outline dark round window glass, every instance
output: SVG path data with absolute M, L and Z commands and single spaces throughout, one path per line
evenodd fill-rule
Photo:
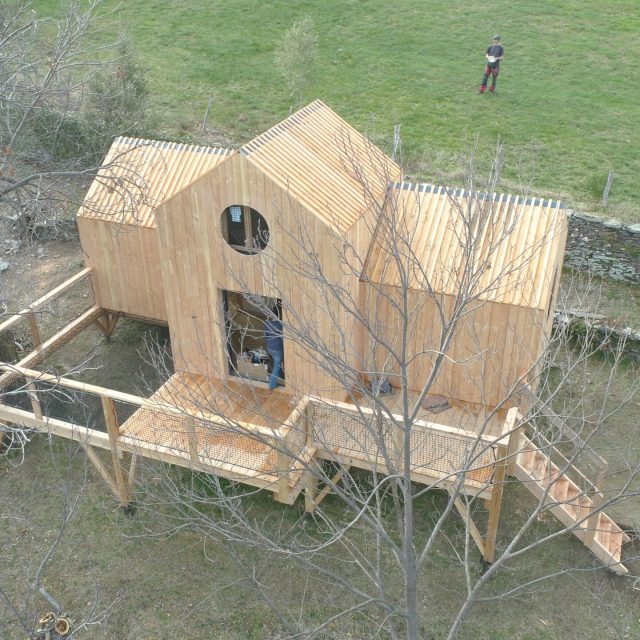
M 257 254 L 267 246 L 269 239 L 269 229 L 266 221 L 260 213 L 250 207 L 242 205 L 231 205 L 224 210 L 221 217 L 221 223 L 223 236 L 227 243 L 235 250 L 244 254 Z

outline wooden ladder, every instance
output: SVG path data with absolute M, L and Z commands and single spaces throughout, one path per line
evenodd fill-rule
M 631 539 L 611 518 L 601 511 L 592 513 L 595 501 L 587 495 L 553 463 L 545 452 L 539 449 L 523 436 L 522 447 L 515 460 L 515 476 L 539 499 L 543 499 L 551 506 L 550 510 L 558 520 L 571 529 L 573 534 L 588 548 L 610 569 L 619 574 L 628 574 L 628 569 L 620 562 L 622 546 Z

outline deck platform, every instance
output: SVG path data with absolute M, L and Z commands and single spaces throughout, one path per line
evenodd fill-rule
M 224 382 L 190 374 L 176 373 L 150 397 L 146 406 L 139 409 L 119 427 L 123 444 L 138 450 L 154 449 L 166 452 L 211 472 L 265 488 L 274 487 L 279 478 L 277 452 L 273 442 L 289 428 L 284 426 L 299 400 L 280 390 L 273 391 L 240 381 Z M 173 413 L 163 412 L 169 407 Z

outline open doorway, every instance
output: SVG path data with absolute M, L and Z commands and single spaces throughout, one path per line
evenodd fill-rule
M 270 315 L 273 319 L 273 309 L 277 310 L 278 315 L 281 319 L 281 303 L 280 299 L 254 295 L 249 295 L 237 292 L 222 290 L 224 310 L 226 346 L 228 360 L 229 374 L 261 382 L 268 383 L 272 367 L 272 359 L 268 354 L 265 336 L 265 323 Z M 280 384 L 284 384 L 284 366 L 281 366 Z

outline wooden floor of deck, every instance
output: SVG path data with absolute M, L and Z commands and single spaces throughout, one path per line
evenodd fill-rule
M 263 434 L 246 434 L 243 425 L 263 427 L 277 431 L 295 408 L 297 400 L 282 390 L 271 390 L 238 380 L 226 382 L 178 372 L 149 398 L 149 403 L 161 409 L 164 405 L 179 409 L 181 413 L 169 415 L 149 407 L 139 409 L 119 427 L 121 436 L 135 446 L 160 449 L 187 462 L 190 458 L 186 416 L 193 417 L 199 464 L 220 471 L 226 471 L 226 476 L 253 479 L 261 486 L 277 481 L 277 453 Z M 215 424 L 205 419 L 214 416 L 224 419 Z
M 497 437 L 501 435 L 502 426 L 506 418 L 507 408 L 500 409 L 493 413 L 490 407 L 441 397 L 441 396 L 427 396 L 415 419 L 422 421 L 436 423 L 476 433 L 481 433 L 488 436 Z M 402 395 L 398 389 L 394 389 L 393 393 L 387 396 L 383 396 L 381 400 L 389 409 L 391 413 L 402 415 Z M 437 406 L 446 400 L 446 409 L 434 411 L 424 407 L 430 401 Z M 418 393 L 412 392 L 409 395 L 409 405 L 413 406 L 418 398 Z M 351 401 L 347 396 L 345 402 Z

